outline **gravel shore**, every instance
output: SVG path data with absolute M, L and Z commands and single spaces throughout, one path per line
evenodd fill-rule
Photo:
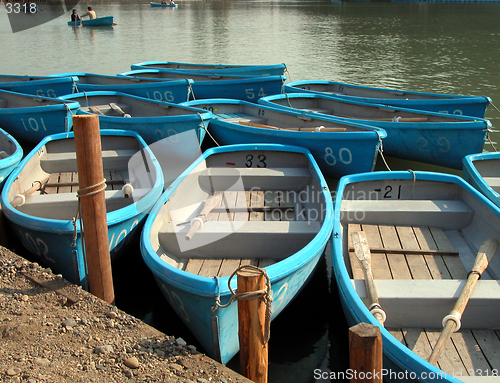
M 36 264 L 32 263 L 0 246 L 0 381 L 37 383 L 80 382 L 174 382 L 195 383 L 218 382 L 222 383 L 251 381 L 198 352 L 194 346 L 189 345 L 182 339 L 166 335 L 132 316 L 107 303 Z

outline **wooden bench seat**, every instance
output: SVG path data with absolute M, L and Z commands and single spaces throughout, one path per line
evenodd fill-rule
M 255 123 L 264 124 L 268 121 L 264 118 L 259 116 L 254 116 L 242 113 L 214 113 L 215 117 L 219 119 L 222 119 L 229 122 L 251 122 Z
M 113 116 L 121 116 L 120 112 L 114 110 L 112 106 L 108 104 L 103 104 L 103 105 L 81 106 L 79 109 L 86 112 L 94 113 L 93 109 L 100 111 L 100 114 L 104 115 Z M 124 113 L 126 113 L 130 114 L 131 110 L 131 106 L 128 104 L 115 103 Z
M 201 186 L 207 190 L 212 190 L 215 186 L 215 190 L 227 190 L 237 182 L 240 176 L 246 190 L 257 184 L 262 190 L 301 190 L 310 183 L 311 175 L 309 169 L 303 168 L 234 168 L 223 167 L 225 168 L 209 168 L 200 173 L 199 180 Z

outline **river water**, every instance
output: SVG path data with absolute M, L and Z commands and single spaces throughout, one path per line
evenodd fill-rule
M 13 34 L 5 8 L 0 4 L 0 61 L 3 74 L 43 75 L 64 72 L 81 72 L 113 74 L 129 70 L 131 64 L 143 61 L 158 60 L 201 63 L 256 64 L 286 63 L 288 69 L 287 78 L 292 81 L 313 79 L 332 80 L 365 85 L 421 91 L 489 96 L 494 101 L 485 114 L 496 128 L 500 125 L 500 113 L 494 104 L 500 105 L 500 95 L 498 71 L 500 67 L 500 4 L 340 2 L 320 1 L 233 1 L 226 0 L 180 1 L 177 9 L 152 8 L 146 1 L 99 2 L 91 3 L 99 16 L 114 15 L 116 26 L 108 28 L 73 28 L 68 26 L 69 12 L 35 28 Z M 331 277 L 331 266 L 328 253 L 309 284 L 298 298 L 272 323 L 270 347 L 270 382 L 314 382 L 314 369 L 344 371 L 347 366 L 347 329 Z M 114 265 L 117 305 L 170 335 L 181 336 L 193 345 L 197 343 L 168 307 L 141 260 L 137 248 L 132 249 L 128 261 Z M 391 169 L 437 170 L 461 174 L 457 171 L 387 158 Z M 82 2 L 74 6 L 81 15 L 88 4 Z M 39 3 L 39 14 L 51 11 Z M 382 171 L 386 167 L 379 158 L 377 169 Z M 237 370 L 237 357 L 228 365 Z M 493 143 L 500 138 L 499 133 L 492 133 Z M 484 150 L 493 151 L 493 147 L 487 144 Z M 329 180 L 333 189 L 337 180 Z

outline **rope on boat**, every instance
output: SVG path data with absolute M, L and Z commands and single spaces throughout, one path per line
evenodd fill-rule
M 72 80 L 74 88 L 76 92 L 74 93 L 80 93 L 78 89 L 77 83 L 74 78 L 73 76 L 72 79 Z
M 193 98 L 193 100 L 196 100 L 192 86 L 192 84 L 188 81 L 190 80 L 186 79 L 188 86 L 187 100 L 188 102 L 190 98 L 190 94 L 192 94 Z
M 416 175 L 414 171 L 412 169 L 408 169 L 408 171 L 412 173 L 413 177 L 413 182 L 412 187 L 411 198 L 409 199 L 413 200 L 414 191 L 416 179 Z
M 379 152 L 384 163 L 389 171 L 392 171 L 389 166 L 383 154 L 383 144 L 382 139 L 380 136 L 380 132 L 377 130 L 374 131 L 377 133 L 379 141 L 378 152 Z
M 209 127 L 202 123 L 202 126 L 205 131 L 210 137 L 219 148 L 221 146 L 215 139 L 211 134 L 208 129 L 208 128 Z M 203 122 L 203 120 L 201 116 L 199 112 L 198 115 Z
M 290 82 L 292 81 L 291 78 L 290 71 L 289 73 L 288 68 L 286 64 L 284 63 L 282 64 L 285 66 L 284 73 L 290 81 Z
M 265 270 L 256 266 L 250 265 L 242 265 L 232 273 L 228 281 L 228 286 L 232 294 L 228 303 L 224 305 L 220 304 L 220 299 L 218 277 L 214 277 L 217 285 L 217 295 L 214 306 L 211 309 L 213 314 L 219 308 L 226 308 L 235 300 L 248 300 L 260 298 L 264 299 L 266 303 L 265 326 L 264 340 L 267 344 L 270 338 L 271 308 L 272 301 L 271 292 L 271 284 L 270 279 Z M 259 290 L 251 292 L 235 293 L 230 284 L 232 279 L 237 272 L 244 269 L 249 269 L 260 272 L 266 279 L 266 290 Z

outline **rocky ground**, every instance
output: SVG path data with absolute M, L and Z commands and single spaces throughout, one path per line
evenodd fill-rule
M 198 352 L 195 347 L 186 344 L 184 340 L 166 335 L 137 319 L 75 286 L 35 263 L 31 263 L 0 246 L 0 381 L 37 383 L 80 382 L 182 382 L 186 383 L 227 382 L 251 382 L 245 378 Z

